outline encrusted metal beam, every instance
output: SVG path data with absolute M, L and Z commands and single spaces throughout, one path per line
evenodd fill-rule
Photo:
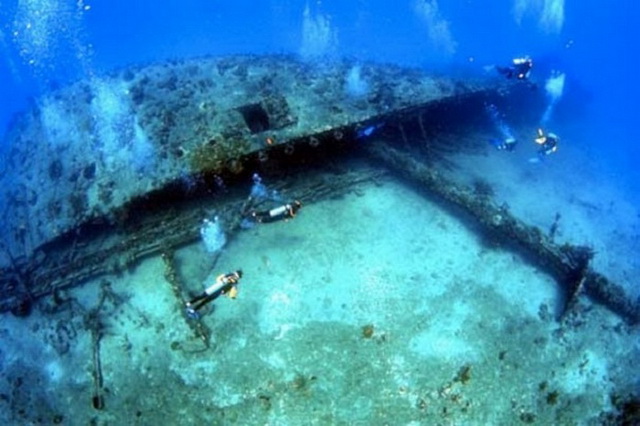
M 565 308 L 562 315 L 575 304 L 576 297 L 583 291 L 593 300 L 602 304 L 631 324 L 640 323 L 640 306 L 629 299 L 621 286 L 611 281 L 603 275 L 589 268 L 589 262 L 594 253 L 587 247 L 568 244 L 557 245 L 537 227 L 526 224 L 511 213 L 506 206 L 497 205 L 489 196 L 477 193 L 472 189 L 459 185 L 442 176 L 437 170 L 418 161 L 412 156 L 383 143 L 379 142 L 369 146 L 368 151 L 372 158 L 380 161 L 399 175 L 417 184 L 430 194 L 447 203 L 461 209 L 483 227 L 487 233 L 507 244 L 516 244 L 531 259 L 554 277 L 565 293 Z

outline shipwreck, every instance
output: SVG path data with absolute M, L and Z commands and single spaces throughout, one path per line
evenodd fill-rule
M 306 203 L 343 192 L 360 182 L 378 179 L 381 173 L 393 173 L 423 188 L 424 194 L 456 207 L 458 213 L 481 225 L 483 232 L 504 241 L 555 277 L 566 295 L 567 310 L 583 292 L 634 324 L 640 319 L 640 306 L 628 299 L 623 289 L 589 267 L 593 251 L 580 245 L 558 245 L 541 230 L 522 221 L 484 192 L 457 183 L 442 172 L 450 153 L 477 149 L 480 142 L 473 135 L 487 126 L 486 105 L 496 105 L 524 122 L 544 100 L 520 82 L 506 81 L 495 76 L 455 78 L 392 65 L 343 62 L 313 65 L 285 56 L 238 56 L 184 60 L 124 69 L 105 76 L 82 80 L 44 95 L 13 120 L 3 142 L 8 148 L 1 177 L 2 247 L 0 254 L 0 311 L 25 315 L 34 300 L 83 283 L 101 274 L 116 272 L 149 255 L 164 254 L 171 283 L 171 250 L 197 239 L 200 220 L 212 207 L 224 217 L 231 234 L 238 228 L 247 184 L 257 170 Z M 355 65 L 368 86 L 365 93 L 350 93 L 347 77 Z M 355 155 L 377 166 L 354 171 L 340 166 L 341 159 Z M 532 108 L 520 107 L 525 95 Z

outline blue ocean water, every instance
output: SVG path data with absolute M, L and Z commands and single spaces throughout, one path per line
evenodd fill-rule
M 0 0 L 0 136 L 13 127 L 17 114 L 30 108 L 42 96 L 78 80 L 89 80 L 126 68 L 181 59 L 236 54 L 284 54 L 323 66 L 344 57 L 360 62 L 391 63 L 460 78 L 495 76 L 495 67 L 509 65 L 514 58 L 529 56 L 533 61 L 531 78 L 545 94 L 548 114 L 541 114 L 539 125 L 560 135 L 559 155 L 589 158 L 602 174 L 593 176 L 580 167 L 581 160 L 558 162 L 552 157 L 535 169 L 525 161 L 515 168 L 531 182 L 544 172 L 560 181 L 581 182 L 585 193 L 605 176 L 617 191 L 610 199 L 627 201 L 635 209 L 620 211 L 608 197 L 605 201 L 612 221 L 606 227 L 615 229 L 618 212 L 625 218 L 611 238 L 638 243 L 638 207 L 640 203 L 640 148 L 637 137 L 640 85 L 636 74 L 640 66 L 636 43 L 640 36 L 640 4 L 627 0 L 621 2 L 561 0 L 452 0 L 354 1 L 264 0 L 113 1 L 101 0 Z M 285 260 L 311 270 L 319 262 L 334 266 L 328 254 L 337 252 L 340 247 L 324 240 L 307 244 L 312 250 L 324 243 L 328 250 L 317 250 L 313 259 L 289 259 L 289 252 L 259 242 L 245 242 L 255 255 L 255 270 L 264 270 L 264 283 L 283 284 L 283 292 L 264 293 L 270 316 L 259 324 L 279 342 L 296 321 L 284 307 L 295 303 L 296 290 L 288 270 L 278 270 L 277 261 Z M 402 342 L 430 356 L 454 353 L 478 363 L 475 353 L 445 315 L 431 312 L 451 335 L 444 339 L 428 330 Z M 604 376 L 603 358 L 586 349 L 571 371 L 559 373 L 566 376 L 566 394 L 577 384 L 586 387 Z M 627 287 L 640 267 L 632 258 L 614 259 L 622 248 L 601 251 L 599 257 Z M 370 326 L 354 312 L 366 338 L 373 336 L 377 355 L 390 361 L 389 371 L 404 363 L 402 354 L 394 358 L 385 351 L 386 333 Z M 375 226 L 378 216 L 388 219 L 379 207 L 389 200 L 393 191 L 380 190 L 382 202 L 364 197 L 359 211 L 366 223 Z M 362 293 L 380 291 L 381 282 L 392 280 L 385 268 L 363 262 L 368 287 Z M 293 246 L 304 240 L 304 229 L 297 221 L 291 236 L 249 227 L 254 234 Z M 571 200 L 591 215 L 594 239 L 598 237 L 602 208 L 595 200 Z M 341 308 L 324 300 L 315 305 L 298 307 L 316 320 L 326 314 L 318 304 L 329 305 L 327 317 L 342 319 Z M 286 394 L 312 387 L 316 377 L 295 373 L 287 388 L 274 391 Z M 466 379 L 469 367 L 462 366 L 458 374 L 434 393 L 441 399 Z M 327 230 L 335 227 L 340 208 L 329 206 L 326 215 L 316 218 Z M 555 405 L 556 391 L 540 379 L 538 385 L 548 405 Z M 183 369 L 180 385 L 199 386 L 196 370 Z M 496 136 L 511 136 L 511 130 L 496 109 Z M 356 98 L 368 89 L 355 71 L 350 93 Z M 237 329 L 249 328 L 223 307 L 216 314 L 231 321 Z M 45 367 L 54 381 L 64 375 L 55 361 Z M 525 341 L 515 324 L 506 324 L 510 339 Z M 406 288 L 397 292 L 411 301 L 410 310 L 423 309 Z M 461 318 L 468 314 L 469 307 L 463 301 L 453 307 Z M 413 245 L 385 248 L 409 256 Z M 420 220 L 427 222 L 442 213 L 421 211 Z M 439 217 L 438 226 L 450 231 L 457 225 Z M 404 318 L 400 328 L 409 329 L 422 321 Z M 529 204 L 512 207 L 529 220 Z M 411 379 L 397 384 L 402 394 L 413 385 Z M 285 362 L 274 355 L 266 364 L 278 366 Z M 366 137 L 383 128 L 385 123 L 375 123 Z M 455 267 L 430 274 L 455 275 Z M 461 283 L 462 288 L 481 299 L 483 295 Z M 311 337 L 295 335 L 309 346 L 315 343 Z M 305 333 L 321 335 L 314 322 Z M 1 137 L 0 159 L 9 148 Z M 336 331 L 337 339 L 347 339 L 349 331 Z M 236 402 L 220 390 L 219 400 Z M 260 393 L 260 404 L 269 405 L 269 398 Z M 314 286 L 316 301 L 326 297 Z M 492 176 L 497 165 L 481 169 Z M 407 217 L 412 211 L 408 204 L 401 209 Z M 619 270 L 618 265 L 634 265 L 635 269 Z M 549 218 L 562 209 L 548 208 Z M 227 344 L 243 346 L 229 336 Z M 422 405 L 418 398 L 410 402 L 414 408 Z M 413 203 L 412 195 L 396 190 Z M 147 172 L 148 160 L 137 171 Z M 308 369 L 323 361 L 309 361 Z M 390 306 L 404 306 L 391 299 Z M 369 253 L 355 251 L 363 259 Z M 612 409 L 606 401 L 601 410 Z M 245 315 L 253 314 L 245 304 Z M 608 331 L 617 327 L 604 323 Z M 631 392 L 627 382 L 622 391 Z M 353 365 L 340 364 L 346 371 Z M 559 346 L 568 351 L 565 340 Z M 271 392 L 265 383 L 263 394 Z

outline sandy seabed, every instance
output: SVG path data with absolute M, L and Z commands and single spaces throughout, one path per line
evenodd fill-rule
M 86 317 L 72 307 L 53 312 L 44 301 L 28 319 L 3 317 L 0 356 L 0 417 L 5 424 L 367 424 L 585 424 L 601 422 L 604 412 L 613 412 L 616 402 L 637 389 L 638 331 L 604 308 L 584 299 L 570 321 L 555 321 L 562 303 L 556 282 L 520 256 L 481 237 L 475 228 L 391 176 L 374 185 L 364 186 L 340 198 L 304 206 L 296 219 L 242 230 L 225 248 L 214 268 L 200 243 L 182 248 L 177 254 L 179 274 L 194 295 L 217 274 L 241 268 L 245 271 L 236 301 L 221 297 L 202 317 L 212 333 L 211 347 L 205 350 L 183 318 L 181 307 L 164 276 L 164 264 L 159 257 L 148 258 L 126 274 L 101 278 L 64 295 L 85 312 L 96 304 L 99 287 L 108 282 L 117 299 L 105 302 L 101 314 L 105 332 L 100 344 L 105 404 L 103 411 L 92 408 L 94 391 L 91 334 L 86 331 Z M 638 224 L 632 206 L 622 195 L 610 191 L 606 181 L 588 189 L 575 185 L 580 178 L 557 180 L 560 170 L 573 160 L 558 156 L 558 164 L 527 164 L 525 153 L 510 157 L 491 155 L 479 158 L 458 158 L 458 164 L 473 163 L 468 179 L 483 175 L 517 214 L 545 228 L 560 208 L 563 214 L 558 239 L 593 244 L 598 249 L 595 266 L 623 280 L 633 272 L 633 261 L 622 256 L 633 242 L 629 237 L 612 241 L 611 229 L 631 229 Z

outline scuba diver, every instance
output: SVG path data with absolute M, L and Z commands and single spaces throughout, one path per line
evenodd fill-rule
M 513 58 L 511 66 L 503 67 L 497 66 L 496 68 L 499 73 L 506 76 L 507 79 L 515 78 L 519 80 L 527 80 L 530 74 L 533 63 L 532 59 L 526 56 L 519 58 Z
M 517 144 L 517 140 L 514 137 L 510 136 L 503 139 L 494 138 L 490 140 L 491 145 L 495 147 L 498 150 L 503 150 L 509 152 L 513 152 Z
M 485 105 L 485 110 L 491 121 L 498 131 L 500 132 L 501 138 L 493 138 L 489 140 L 490 144 L 498 150 L 511 152 L 514 151 L 517 144 L 517 141 L 513 134 L 511 129 L 504 120 L 502 115 L 495 104 L 490 103 Z
M 217 277 L 214 283 L 203 291 L 202 293 L 186 303 L 186 313 L 191 318 L 198 318 L 198 311 L 207 304 L 222 295 L 226 295 L 235 300 L 238 291 L 237 286 L 243 274 L 242 270 L 238 270 L 226 274 L 222 274 Z
M 539 146 L 538 155 L 541 159 L 557 151 L 559 139 L 561 139 L 553 133 L 548 133 L 545 135 L 544 131 L 538 127 L 537 136 L 534 140 Z
M 250 195 L 242 209 L 242 214 L 244 218 L 241 224 L 242 227 L 248 228 L 252 227 L 255 223 L 268 223 L 280 220 L 287 220 L 293 218 L 302 206 L 301 202 L 297 200 L 288 203 L 283 201 L 281 196 L 275 190 L 269 191 L 258 174 L 254 173 L 252 177 L 253 183 Z M 263 207 L 266 204 L 269 208 Z
M 269 210 L 258 211 L 254 211 L 250 213 L 250 217 L 254 220 L 259 223 L 268 223 L 293 218 L 297 212 L 302 206 L 301 202 L 297 200 L 293 201 L 293 202 L 276 207 Z

